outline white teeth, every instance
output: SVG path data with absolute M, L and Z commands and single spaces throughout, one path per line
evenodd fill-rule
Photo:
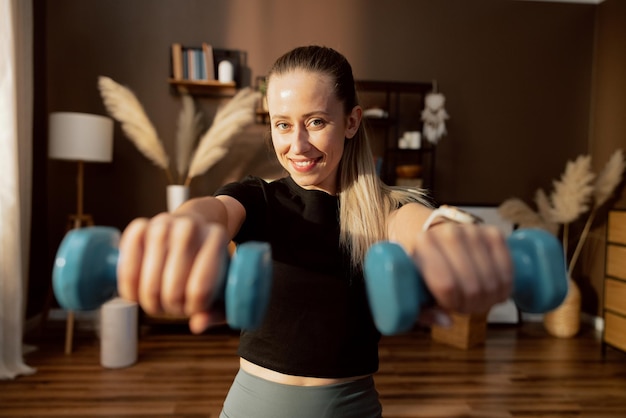
M 299 167 L 304 167 L 312 165 L 315 162 L 312 160 L 309 160 L 305 161 L 294 161 L 294 164 Z

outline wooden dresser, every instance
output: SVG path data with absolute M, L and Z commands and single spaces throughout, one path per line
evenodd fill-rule
M 626 210 L 613 210 L 609 212 L 607 230 L 606 258 L 604 288 L 604 318 L 603 349 L 607 345 L 626 352 Z

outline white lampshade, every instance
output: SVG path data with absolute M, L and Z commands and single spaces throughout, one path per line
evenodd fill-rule
M 49 115 L 49 158 L 96 162 L 111 162 L 113 147 L 113 120 L 108 117 L 90 114 L 71 112 L 56 112 Z

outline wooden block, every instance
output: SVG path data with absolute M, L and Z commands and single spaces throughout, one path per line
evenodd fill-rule
M 451 316 L 453 321 L 453 325 L 449 327 L 444 327 L 433 325 L 431 329 L 431 338 L 435 341 L 458 348 L 465 349 L 484 343 L 486 338 L 487 318 L 487 313 L 470 315 L 464 314 L 452 313 Z
M 614 314 L 606 311 L 605 316 L 604 341 L 622 350 L 626 350 L 626 318 Z
M 606 273 L 608 276 L 626 279 L 626 247 L 618 245 L 608 244 L 606 251 Z
M 608 217 L 608 225 L 607 238 L 609 242 L 622 244 L 626 244 L 626 211 L 610 211 Z
M 604 293 L 605 301 L 605 308 L 620 314 L 626 315 L 626 282 L 619 280 L 609 278 L 605 278 L 605 283 Z

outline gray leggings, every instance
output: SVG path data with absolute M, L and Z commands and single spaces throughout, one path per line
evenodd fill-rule
M 329 418 L 333 417 L 350 418 L 381 418 L 382 409 L 372 377 L 365 378 L 350 382 L 321 386 L 312 386 L 306 387 L 287 385 L 276 383 L 251 375 L 240 369 L 225 400 L 223 409 L 219 418 Z

